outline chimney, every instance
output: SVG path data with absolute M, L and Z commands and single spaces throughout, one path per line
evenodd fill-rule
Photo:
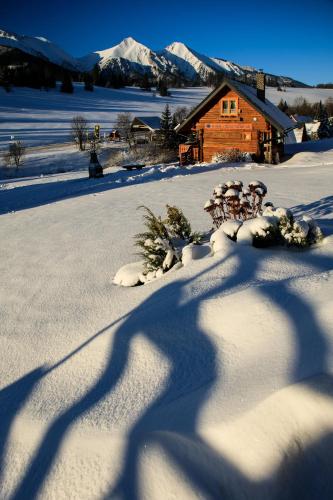
M 265 102 L 265 74 L 262 69 L 259 69 L 259 70 L 256 76 L 256 80 L 257 96 L 261 101 Z

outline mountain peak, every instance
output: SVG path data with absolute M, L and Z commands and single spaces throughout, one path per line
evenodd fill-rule
M 126 45 L 134 45 L 136 44 L 143 45 L 132 37 L 130 36 L 125 38 L 117 45 L 125 44 Z

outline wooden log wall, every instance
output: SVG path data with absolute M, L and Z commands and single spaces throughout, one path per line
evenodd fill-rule
M 233 148 L 237 148 L 244 152 L 260 155 L 260 150 L 259 143 L 261 139 L 261 134 L 266 131 L 267 137 L 270 135 L 270 125 L 262 115 L 244 99 L 231 89 L 226 89 L 223 95 L 218 97 L 214 103 L 210 103 L 210 107 L 203 113 L 201 117 L 195 125 L 193 130 L 200 131 L 203 135 L 203 161 L 211 161 L 212 156 L 216 153 Z M 229 99 L 236 100 L 237 104 L 237 115 L 222 115 L 222 99 Z

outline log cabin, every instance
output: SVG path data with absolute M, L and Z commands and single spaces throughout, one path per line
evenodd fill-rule
M 260 71 L 257 75 L 257 84 L 255 88 L 235 80 L 224 79 L 220 86 L 210 93 L 190 114 L 185 120 L 176 127 L 175 131 L 186 139 L 179 147 L 180 165 L 197 161 L 202 162 L 211 162 L 214 154 L 232 149 L 238 149 L 242 152 L 249 153 L 255 160 L 276 163 L 284 152 L 284 142 L 285 138 L 295 126 L 288 116 L 272 103 L 265 98 L 265 74 Z

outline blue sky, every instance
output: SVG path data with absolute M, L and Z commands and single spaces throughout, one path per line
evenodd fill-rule
M 227 0 L 154 0 L 97 0 L 93 1 L 77 0 L 9 0 L 0 4 L 0 28 L 28 35 L 43 36 L 57 43 L 74 56 L 81 56 L 93 51 L 111 47 L 127 36 L 131 36 L 155 50 L 162 48 L 174 41 L 181 41 L 201 53 L 231 60 L 240 64 L 251 65 L 271 73 L 287 75 L 311 84 L 333 81 L 333 0 Z

